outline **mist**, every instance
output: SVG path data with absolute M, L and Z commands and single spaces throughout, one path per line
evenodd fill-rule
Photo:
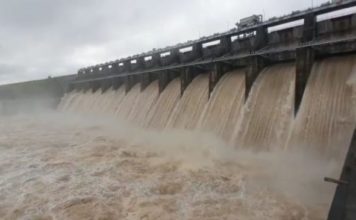
M 2 153 L 0 157 L 0 187 L 0 214 L 6 219 L 20 218 L 59 219 L 102 218 L 115 219 L 119 218 L 134 219 L 145 217 L 147 219 L 168 218 L 183 219 L 207 219 L 210 215 L 222 217 L 239 216 L 243 219 L 282 219 L 325 219 L 334 191 L 334 186 L 322 181 L 325 176 L 337 177 L 340 167 L 339 161 L 331 161 L 306 152 L 271 152 L 259 153 L 235 148 L 213 134 L 209 133 L 180 130 L 169 130 L 162 132 L 138 128 L 129 123 L 109 117 L 55 111 L 43 108 L 41 110 L 4 116 L 0 116 L 0 144 Z

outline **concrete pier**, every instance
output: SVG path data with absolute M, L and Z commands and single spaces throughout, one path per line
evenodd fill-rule
M 134 75 L 128 75 L 126 76 L 125 77 L 125 90 L 127 94 L 137 82 L 138 83 L 139 82 L 135 79 L 138 78 Z
M 295 115 L 296 115 L 299 109 L 307 83 L 308 80 L 311 72 L 315 57 L 314 49 L 306 47 L 308 48 L 302 48 L 297 50 L 296 55 L 296 73 L 295 100 Z
M 185 90 L 195 77 L 200 74 L 203 73 L 204 70 L 200 69 L 197 67 L 188 67 L 183 69 L 182 69 L 180 77 L 181 77 L 181 95 L 183 95 Z
M 250 62 L 246 72 L 245 83 L 246 83 L 245 86 L 246 89 L 245 94 L 245 101 L 248 99 L 250 91 L 255 81 L 259 74 L 262 70 L 267 64 L 267 62 L 264 58 L 257 56 L 253 56 L 255 57 L 251 57 L 249 61 Z
M 233 65 L 232 64 L 222 63 L 214 63 L 212 69 L 209 73 L 209 98 L 216 85 L 222 76 L 227 72 L 233 69 Z
M 123 83 L 127 93 L 135 84 L 140 83 L 142 91 L 154 80 L 159 79 L 159 91 L 162 92 L 173 78 L 180 77 L 181 81 L 181 95 L 197 74 L 209 73 L 209 92 L 211 93 L 224 73 L 235 68 L 246 68 L 246 100 L 249 95 L 252 86 L 258 75 L 266 66 L 285 62 L 296 62 L 296 79 L 295 114 L 298 111 L 311 70 L 314 61 L 325 57 L 356 52 L 356 14 L 344 15 L 335 18 L 318 21 L 317 16 L 338 10 L 356 6 L 356 1 L 344 1 L 337 4 L 330 4 L 303 11 L 294 12 L 288 15 L 277 18 L 272 18 L 264 22 L 245 27 L 241 29 L 235 28 L 226 32 L 220 33 L 168 47 L 160 49 L 154 49 L 148 52 L 89 67 L 82 68 L 78 71 L 76 79 L 72 81 L 67 91 L 75 89 L 86 90 L 91 89 L 95 91 L 100 88 L 104 91 L 111 87 L 117 90 Z M 298 24 L 294 26 L 279 29 L 273 27 L 286 25 L 287 23 L 303 20 L 303 24 Z

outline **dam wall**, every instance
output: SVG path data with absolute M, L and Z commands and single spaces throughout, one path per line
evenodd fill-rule
M 58 111 L 89 115 L 88 121 L 93 117 L 108 118 L 128 130 L 132 127 L 165 134 L 176 132 L 178 137 L 170 142 L 176 141 L 180 148 L 180 134 L 188 131 L 204 141 L 209 141 L 208 137 L 217 137 L 219 141 L 217 145 L 227 145 L 241 152 L 280 155 L 286 153 L 297 156 L 301 153 L 303 157 L 310 156 L 340 165 L 345 158 L 350 158 L 349 148 L 356 125 L 356 14 L 350 14 L 324 19 L 323 16 L 338 10 L 356 6 L 356 1 L 341 1 L 276 18 L 248 27 L 236 29 L 165 48 L 159 49 L 109 62 L 80 69 L 77 75 L 9 85 L 0 87 L 1 111 L 13 113 L 13 109 L 27 109 L 41 101 L 52 107 L 57 106 Z M 356 181 L 354 177 L 346 172 L 347 181 Z M 292 173 L 299 165 L 288 167 L 288 173 Z M 137 156 L 126 152 L 122 154 L 131 157 L 128 161 Z M 343 172 L 354 169 L 352 162 Z M 338 192 L 336 198 L 343 197 L 344 191 Z M 303 169 L 314 169 L 313 165 L 309 167 Z M 351 145 L 355 145 L 355 136 Z M 102 145 L 97 148 L 102 152 Z M 355 205 L 354 199 L 349 203 Z M 282 162 L 277 166 L 285 166 Z
M 66 76 L 56 77 L 51 77 L 46 79 L 3 85 L 0 86 L 0 113 L 4 113 L 7 114 L 24 111 L 34 110 L 39 107 L 52 108 L 56 108 L 60 100 L 60 99 L 68 88 L 71 81 L 75 79 L 75 75 L 70 75 Z
M 193 130 L 201 132 L 207 132 L 219 137 L 237 148 L 261 152 L 292 150 L 298 151 L 303 149 L 332 158 L 339 158 L 344 156 L 356 124 L 356 85 L 355 81 L 356 55 L 346 55 L 323 58 L 314 62 L 298 113 L 295 116 L 296 75 L 295 62 L 280 63 L 264 67 L 256 78 L 246 101 L 246 69 L 234 69 L 224 74 L 210 93 L 209 88 L 209 73 L 202 73 L 192 79 L 182 95 L 180 93 L 180 78 L 176 78 L 169 82 L 165 89 L 159 95 L 159 84 L 156 79 L 148 85 L 145 89 L 141 91 L 141 83 L 136 83 L 127 93 L 125 85 L 121 85 L 118 89 L 110 88 L 106 90 L 73 90 L 64 96 L 59 107 L 61 111 L 85 112 L 91 114 L 98 114 L 106 116 L 113 116 L 140 127 L 157 130 Z
M 125 84 L 126 94 L 137 84 L 141 84 L 141 92 L 153 81 L 158 80 L 160 95 L 172 79 L 180 78 L 180 89 L 181 96 L 199 74 L 208 74 L 209 82 L 208 88 L 210 97 L 219 80 L 224 74 L 237 69 L 243 69 L 245 76 L 245 101 L 247 100 L 256 79 L 265 67 L 282 63 L 294 63 L 295 79 L 294 114 L 296 114 L 300 106 L 306 85 L 312 69 L 313 63 L 326 57 L 352 53 L 356 52 L 356 14 L 342 14 L 338 16 L 325 19 L 322 17 L 338 10 L 349 8 L 356 5 L 356 1 L 344 1 L 337 3 L 331 3 L 303 11 L 298 11 L 278 18 L 274 17 L 262 23 L 243 28 L 235 28 L 223 33 L 217 33 L 213 35 L 173 46 L 154 50 L 144 53 L 93 66 L 86 67 L 79 70 L 76 78 L 70 85 L 70 90 L 96 90 L 100 89 L 104 91 L 111 87 L 116 89 Z
M 18 101 L 27 108 L 38 102 L 47 102 L 49 106 L 56 106 L 63 95 L 59 109 L 80 111 L 112 115 L 143 127 L 162 129 L 172 128 L 177 129 L 201 130 L 213 133 L 236 145 L 267 150 L 286 147 L 288 143 L 294 145 L 293 137 L 303 133 L 293 126 L 301 127 L 310 122 L 309 116 L 299 116 L 311 114 L 307 111 L 317 111 L 313 103 L 306 107 L 313 77 L 320 71 L 318 76 L 333 84 L 340 77 L 339 88 L 353 87 L 344 85 L 348 76 L 353 74 L 353 55 L 356 51 L 356 14 L 344 14 L 323 20 L 323 16 L 341 9 L 346 9 L 356 5 L 356 1 L 343 1 L 292 13 L 278 18 L 274 17 L 264 22 L 243 28 L 236 28 L 232 30 L 169 47 L 163 48 L 105 63 L 80 69 L 77 75 L 2 86 L 0 92 L 2 111 L 9 112 L 10 106 L 16 106 Z M 344 107 L 338 106 L 345 101 L 334 101 L 340 98 L 335 96 L 331 101 L 319 102 L 329 108 L 351 108 L 351 104 Z M 319 127 L 333 129 L 334 118 L 327 123 L 311 129 L 315 132 Z M 339 68 L 331 72 L 325 67 L 334 62 Z M 352 103 L 349 91 L 341 94 Z M 324 115 L 328 118 L 339 110 L 332 110 Z M 327 82 L 320 82 L 322 87 L 328 88 Z M 314 137 L 318 137 L 325 131 L 321 129 Z M 315 90 L 317 95 L 328 92 Z M 324 99 L 329 100 L 326 94 Z M 343 73 L 337 73 L 343 69 Z
M 144 91 L 153 81 L 157 81 L 159 94 L 162 94 L 172 80 L 178 79 L 180 83 L 180 96 L 184 96 L 185 91 L 198 75 L 207 75 L 208 81 L 208 98 L 210 98 L 221 77 L 232 71 L 244 72 L 244 88 L 245 102 L 247 101 L 255 81 L 264 68 L 283 63 L 294 63 L 295 79 L 293 79 L 295 86 L 294 107 L 294 115 L 298 112 L 311 71 L 314 63 L 327 57 L 337 56 L 356 52 L 356 13 L 342 14 L 330 18 L 326 15 L 356 6 L 356 1 L 345 0 L 337 2 L 329 3 L 302 11 L 296 11 L 280 17 L 272 17 L 266 21 L 242 28 L 234 28 L 228 31 L 162 48 L 104 63 L 79 69 L 76 76 L 67 76 L 9 85 L 0 86 L 0 98 L 3 107 L 14 100 L 26 101 L 32 98 L 38 100 L 46 98 L 52 99 L 54 103 L 58 103 L 58 99 L 67 91 L 99 91 L 104 92 L 110 89 L 117 90 L 124 85 L 126 95 L 133 89 Z M 140 88 L 136 88 L 138 83 Z M 125 113 L 121 116 L 125 118 Z
M 313 148 L 317 152 L 328 157 L 336 157 L 344 155 L 355 125 L 355 90 L 354 75 L 356 44 L 356 13 L 348 13 L 330 17 L 330 13 L 356 6 L 356 1 L 342 1 L 337 3 L 328 3 L 315 8 L 295 12 L 278 18 L 274 17 L 264 22 L 243 28 L 236 28 L 232 30 L 169 47 L 163 48 L 105 63 L 80 69 L 75 80 L 71 82 L 68 90 L 59 108 L 65 111 L 94 112 L 112 115 L 141 127 L 161 130 L 168 129 L 183 129 L 210 132 L 237 147 L 258 151 L 268 151 L 305 148 Z

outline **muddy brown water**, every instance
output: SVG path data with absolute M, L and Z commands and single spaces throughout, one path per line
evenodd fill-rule
M 64 96 L 56 112 L 40 111 L 36 113 L 10 116 L 0 116 L 0 215 L 2 219 L 243 219 L 278 219 L 282 220 L 325 219 L 335 190 L 333 185 L 322 182 L 325 176 L 338 177 L 355 124 L 356 102 L 356 90 L 355 55 L 325 59 L 315 64 L 308 82 L 298 116 L 293 115 L 295 75 L 293 64 L 284 64 L 268 67 L 258 76 L 248 99 L 244 100 L 245 81 L 244 70 L 237 70 L 224 75 L 208 99 L 208 75 L 198 75 L 180 98 L 180 80 L 172 80 L 162 94 L 158 95 L 158 82 L 154 82 L 142 91 L 138 83 L 126 94 L 123 86 L 116 90 L 90 92 L 74 91 Z

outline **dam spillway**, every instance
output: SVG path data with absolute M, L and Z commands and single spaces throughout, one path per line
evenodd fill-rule
M 245 91 L 245 76 L 241 70 L 237 70 L 226 73 L 221 79 L 212 93 L 209 101 L 204 111 L 201 116 L 199 125 L 199 129 L 210 132 L 214 133 L 218 135 L 226 140 L 231 140 L 233 132 L 241 110 L 244 103 Z
M 340 190 L 345 191 L 345 185 L 339 184 L 336 198 L 332 204 L 335 187 L 321 181 L 328 175 L 351 176 L 346 182 L 353 185 L 349 162 L 342 168 L 345 157 L 350 158 L 348 151 L 356 124 L 356 13 L 323 20 L 317 19 L 320 15 L 356 5 L 356 1 L 341 1 L 276 18 L 251 26 L 230 31 L 102 64 L 83 68 L 62 87 L 54 89 L 57 115 L 48 118 L 49 124 L 42 118 L 2 118 L 0 142 L 5 155 L 0 155 L 0 164 L 7 169 L 0 181 L 0 214 L 10 219 L 26 216 L 28 207 L 28 213 L 37 213 L 33 204 L 43 207 L 42 212 L 60 219 L 83 219 L 93 217 L 115 219 L 233 219 L 237 216 L 243 219 L 325 219 L 330 206 L 335 213 L 346 213 L 340 206 Z M 0 110 L 9 115 L 16 104 L 15 100 L 28 98 L 27 94 L 46 93 L 52 86 L 43 86 L 43 90 L 24 89 L 22 93 L 0 86 Z M 274 27 L 303 19 L 303 24 L 274 30 Z M 57 83 L 56 78 L 37 83 L 35 88 L 42 88 L 42 84 Z M 21 168 L 11 165 L 20 158 Z M 23 135 L 23 141 L 15 138 L 19 133 Z M 351 196 L 353 188 L 346 188 Z M 17 202 L 15 194 L 22 195 Z M 21 83 L 13 88 L 25 87 Z M 350 205 L 356 201 L 349 198 Z
M 254 85 L 251 90 L 250 95 L 243 109 L 242 115 L 240 117 L 236 133 L 233 138 L 234 138 L 239 146 L 264 150 L 268 150 L 274 147 L 281 147 L 284 145 L 288 132 L 289 126 L 293 117 L 293 113 L 295 85 L 295 70 L 293 62 L 286 64 L 280 64 L 264 69 L 257 78 Z
M 151 52 L 79 70 L 77 80 L 72 85 L 72 89 L 78 91 L 102 90 L 105 97 L 107 88 L 125 88 L 126 96 L 134 94 L 142 87 L 137 100 L 143 100 L 149 108 L 138 108 L 141 124 L 129 117 L 121 117 L 125 120 L 148 129 L 163 130 L 182 129 L 201 132 L 207 132 L 222 139 L 237 149 L 242 149 L 257 152 L 306 152 L 340 162 L 346 153 L 356 125 L 354 92 L 355 88 L 353 77 L 354 73 L 354 28 L 355 14 L 325 20 L 317 21 L 318 12 L 307 12 L 301 17 L 304 21 L 303 25 L 274 31 L 270 31 L 271 21 L 246 30 L 240 30 L 229 32 L 207 39 L 201 39 L 171 48 Z M 211 46 L 204 46 L 206 41 L 219 40 L 218 44 Z M 157 87 L 154 91 L 145 89 L 152 86 L 151 81 Z M 182 52 L 179 48 L 192 47 L 188 52 Z M 118 108 L 126 108 L 126 104 L 118 103 Z M 169 51 L 167 56 L 159 56 L 165 51 Z M 145 57 L 151 57 L 151 62 L 145 62 Z M 294 20 L 288 16 L 280 20 Z M 139 97 L 153 97 L 152 99 Z
M 277 64 L 263 69 L 257 78 L 252 88 L 248 99 L 244 101 L 245 93 L 245 77 L 243 69 L 226 73 L 221 79 L 209 97 L 209 86 L 208 73 L 199 75 L 190 83 L 182 96 L 179 95 L 179 80 L 175 79 L 169 83 L 164 91 L 159 95 L 158 81 L 154 81 L 141 91 L 139 82 L 126 94 L 124 89 L 120 88 L 115 92 L 111 89 L 105 90 L 73 92 L 63 98 L 62 103 L 71 103 L 61 110 L 78 111 L 90 111 L 107 115 L 112 114 L 121 119 L 143 127 L 155 129 L 185 129 L 209 132 L 224 139 L 235 146 L 258 151 L 285 150 L 294 146 L 315 148 L 316 151 L 331 156 L 339 153 L 343 155 L 347 148 L 353 132 L 353 128 L 356 124 L 353 100 L 355 85 L 350 82 L 355 69 L 354 55 L 328 58 L 314 64 L 306 89 L 305 95 L 299 113 L 294 117 L 295 80 L 296 76 L 294 63 Z M 105 102 L 109 104 L 116 101 L 116 105 L 104 105 Z M 71 95 L 75 96 L 72 101 Z
M 179 102 L 177 104 L 168 122 L 167 126 L 168 128 L 195 129 L 197 126 L 202 112 L 208 101 L 209 94 L 208 93 L 208 74 L 204 74 L 196 77 L 189 86 L 188 86 Z
M 340 146 L 347 146 L 349 142 L 345 136 L 351 137 L 355 126 L 355 113 L 354 98 L 355 84 L 350 82 L 355 74 L 355 55 L 332 58 L 315 63 L 308 83 L 299 113 L 296 118 L 294 124 L 292 134 L 290 141 L 290 146 L 302 146 L 311 148 L 315 148 L 318 152 L 332 156 L 335 156 L 346 153 Z

